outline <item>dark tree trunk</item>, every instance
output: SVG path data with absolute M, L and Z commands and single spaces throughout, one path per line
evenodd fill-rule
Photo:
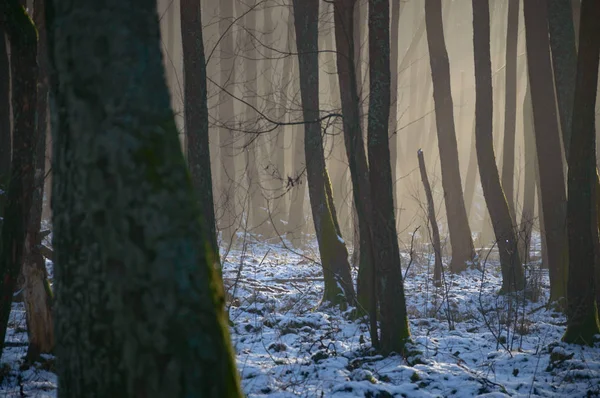
M 504 135 L 503 151 L 502 172 L 502 187 L 504 191 L 509 208 L 512 220 L 516 222 L 514 182 L 515 142 L 516 120 L 517 80 L 517 55 L 519 10 L 520 0 L 509 0 L 507 23 L 505 71 L 506 75 L 505 82 L 505 102 Z
M 431 228 L 431 239 L 435 257 L 434 268 L 434 275 L 433 277 L 435 286 L 437 287 L 441 286 L 442 264 L 441 246 L 439 230 L 435 213 L 435 205 L 424 161 L 423 153 L 420 149 L 418 152 L 418 159 L 421 178 L 423 183 L 427 202 L 427 214 Z
M 325 184 L 329 183 L 325 163 L 319 115 L 318 37 L 319 0 L 293 0 L 293 6 L 295 19 L 296 43 L 298 53 L 300 82 L 303 112 L 305 123 L 305 156 L 309 195 L 324 276 L 324 292 L 323 301 L 344 308 L 350 303 L 354 303 L 355 297 L 351 276 L 347 250 L 344 242 L 336 232 L 336 225 L 330 205 Z
M 404 3 L 399 1 L 392 1 L 391 8 L 391 18 L 390 41 L 391 45 L 390 52 L 390 105 L 389 128 L 389 136 L 390 158 L 392 176 L 393 192 L 396 205 L 397 203 L 397 189 L 398 151 L 398 136 L 397 132 L 398 124 L 398 78 L 399 72 L 398 68 L 399 60 L 399 32 L 400 10 Z M 399 215 L 397 213 L 395 219 L 398 219 Z M 416 82 L 411 82 L 411 84 L 416 84 Z
M 481 180 L 484 196 L 490 215 L 499 252 L 503 280 L 502 285 L 502 291 L 507 292 L 523 289 L 525 283 L 523 270 L 519 255 L 516 236 L 508 204 L 501 184 L 495 159 L 492 130 L 493 110 L 493 97 L 490 46 L 489 0 L 473 0 L 473 35 L 475 67 L 476 113 L 476 148 Z
M 24 257 L 26 238 L 34 191 L 35 155 L 36 134 L 35 134 L 37 66 L 37 32 L 25 9 L 15 0 L 0 2 L 0 25 L 4 30 L 11 44 L 11 81 L 13 124 L 13 142 L 10 179 L 6 196 L 6 203 L 1 233 L 0 274 L 0 345 L 3 349 L 15 285 L 21 270 Z
M 357 213 L 360 242 L 360 253 L 358 279 L 357 284 L 359 308 L 368 311 L 372 320 L 375 315 L 376 295 L 374 288 L 375 269 L 371 223 L 373 219 L 369 173 L 360 118 L 360 111 L 359 90 L 357 84 L 355 62 L 355 53 L 354 14 L 355 0 L 335 0 L 334 5 L 334 17 L 338 75 L 343 118 L 343 127 L 346 151 L 348 160 L 353 190 L 353 197 Z
M 426 27 L 435 105 L 439 152 L 442 172 L 442 180 L 452 251 L 452 257 L 450 268 L 453 272 L 459 272 L 465 269 L 467 264 L 475 259 L 475 253 L 465 207 L 459 168 L 459 161 L 453 111 L 453 104 L 450 85 L 450 74 L 449 61 L 444 38 L 441 4 L 441 0 L 425 0 Z
M 187 159 L 192 181 L 202 215 L 206 238 L 209 243 L 215 265 L 220 268 L 219 248 L 217 243 L 216 226 L 213 198 L 209 143 L 208 107 L 207 96 L 206 64 L 204 50 L 200 0 L 181 0 L 180 5 L 182 47 L 183 55 L 184 87 L 184 112 L 185 132 L 187 139 Z
M 369 30 L 369 52 L 370 66 L 369 70 L 370 94 L 368 118 L 368 149 L 372 204 L 373 250 L 380 290 L 381 332 L 381 348 L 384 353 L 403 353 L 405 344 L 410 336 L 407 314 L 394 210 L 394 194 L 390 158 L 388 127 L 390 108 L 390 67 L 389 0 L 369 0 L 368 26 Z
M 10 100 L 10 79 L 9 62 L 4 30 L 0 30 L 0 217 L 3 213 L 6 197 L 6 193 L 10 171 L 12 146 L 11 131 Z M 2 223 L 0 220 L 0 227 Z
M 53 213 L 56 289 L 56 320 L 58 397 L 107 397 L 112 396 L 167 397 L 241 397 L 239 384 L 223 306 L 224 298 L 221 280 L 215 271 L 192 182 L 187 171 L 169 98 L 161 56 L 159 22 L 155 3 L 137 2 L 82 0 L 76 3 L 65 1 L 50 1 L 47 6 L 51 87 L 55 102 L 52 131 L 54 148 Z
M 547 244 L 551 288 L 550 299 L 555 301 L 566 297 L 566 286 L 568 259 L 568 255 L 566 223 L 566 195 L 565 188 L 563 183 L 564 179 L 559 128 L 556 112 L 555 96 L 548 34 L 547 0 L 526 0 L 524 4 L 524 12 L 526 31 L 526 42 L 529 77 L 533 108 L 536 141 L 539 169 L 542 208 Z
M 568 1 L 562 0 L 547 0 L 548 8 L 548 22 L 554 82 L 556 89 L 556 96 L 558 107 L 560 124 L 565 154 L 569 154 L 569 150 L 575 90 L 575 80 L 577 64 L 577 58 L 573 20 L 572 8 Z
M 594 207 L 594 192 L 596 188 L 595 116 L 600 50 L 600 3 L 596 0 L 582 0 L 579 49 L 574 102 L 569 156 L 567 217 L 569 252 L 567 328 L 562 340 L 569 343 L 593 345 L 594 336 L 600 332 L 595 296 L 594 266 L 595 260 L 595 245 L 593 240 L 598 238 L 592 231 L 590 223 L 596 223 Z
M 35 185 L 30 216 L 22 271 L 24 282 L 23 294 L 26 312 L 29 345 L 27 355 L 27 359 L 32 362 L 38 359 L 40 354 L 53 352 L 54 340 L 52 309 L 52 292 L 48 281 L 44 258 L 40 250 L 42 243 L 41 230 L 46 162 L 46 151 L 48 92 L 48 67 L 46 43 L 45 10 L 45 0 L 36 0 L 34 7 L 34 21 L 37 27 L 39 40 L 38 53 L 39 72 L 37 89 L 36 110 L 37 116 L 35 158 Z
M 218 194 L 219 200 L 217 204 L 221 210 L 219 220 L 219 228 L 222 233 L 222 240 L 228 244 L 235 242 L 235 233 L 239 225 L 237 218 L 236 207 L 237 197 L 236 199 L 237 174 L 234 156 L 234 132 L 225 126 L 234 121 L 234 104 L 232 99 L 225 89 L 230 90 L 234 87 L 236 70 L 235 63 L 233 32 L 230 26 L 233 22 L 234 15 L 233 0 L 224 0 L 219 2 L 220 9 L 219 32 L 222 38 L 219 44 L 220 61 L 220 75 L 219 82 L 221 89 L 219 93 L 218 110 L 220 127 L 219 132 L 219 141 L 221 156 L 221 175 Z

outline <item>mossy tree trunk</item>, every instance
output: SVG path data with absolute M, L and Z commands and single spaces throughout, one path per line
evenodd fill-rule
M 241 397 L 239 384 L 223 306 L 224 296 L 201 216 L 201 211 L 181 148 L 166 83 L 160 48 L 159 18 L 153 2 L 109 0 L 99 4 L 96 0 L 67 1 L 57 0 L 47 3 L 48 38 L 53 102 L 53 213 L 56 289 L 56 340 L 58 397 L 158 396 L 179 397 Z
M 533 109 L 534 127 L 538 160 L 542 210 L 547 244 L 551 290 L 550 295 L 551 302 L 566 297 L 566 287 L 568 260 L 566 221 L 566 197 L 563 167 L 558 119 L 556 111 L 555 95 L 548 34 L 548 13 L 546 0 L 526 0 L 524 4 L 524 15 L 526 35 L 526 48 Z
M 217 243 L 216 226 L 213 198 L 211 165 L 210 160 L 208 110 L 206 68 L 203 39 L 201 11 L 200 1 L 194 0 L 181 0 L 180 7 L 184 81 L 184 115 L 185 131 L 187 142 L 187 162 L 198 203 L 201 209 L 206 238 L 215 260 L 215 265 L 219 268 L 219 248 Z
M 569 154 L 567 219 L 569 243 L 569 256 L 567 322 L 567 328 L 563 338 L 564 342 L 592 345 L 594 336 L 600 332 L 595 296 L 594 266 L 595 260 L 594 240 L 597 236 L 590 227 L 590 220 L 595 221 L 594 201 L 596 185 L 595 122 L 595 112 L 600 52 L 600 2 L 592 0 L 582 0 L 576 81 Z
M 509 0 L 508 6 L 505 67 L 505 103 L 504 126 L 504 133 L 502 171 L 502 187 L 504 191 L 509 208 L 512 220 L 516 222 L 514 182 L 515 146 L 516 125 L 517 77 L 517 61 L 518 29 L 520 0 Z
M 36 0 L 34 6 L 34 20 L 39 34 L 38 56 L 39 72 L 38 77 L 36 110 L 37 116 L 35 157 L 35 185 L 28 228 L 23 269 L 24 285 L 23 294 L 26 311 L 28 338 L 29 342 L 27 358 L 30 362 L 38 359 L 40 354 L 52 352 L 54 345 L 54 332 L 52 310 L 52 292 L 48 281 L 45 260 L 40 251 L 42 241 L 40 233 L 41 229 L 46 164 L 46 141 L 48 121 L 47 115 L 48 97 L 48 67 L 46 43 L 45 10 L 45 0 Z
M 459 161 L 453 111 L 453 103 L 450 82 L 450 71 L 448 55 L 444 37 L 441 0 L 425 0 L 425 13 L 427 37 L 429 52 L 435 109 L 442 180 L 452 253 L 450 268 L 452 272 L 460 272 L 466 268 L 467 263 L 475 260 L 475 254 L 463 196 L 462 185 L 459 168 Z
M 395 352 L 403 354 L 406 343 L 410 336 L 407 314 L 394 209 L 394 186 L 392 178 L 388 129 L 390 110 L 390 7 L 389 0 L 369 0 L 368 15 L 369 39 L 369 76 L 370 88 L 369 92 L 368 139 L 369 174 L 372 202 L 372 223 L 374 260 L 377 265 L 377 277 L 380 289 L 381 333 L 381 350 L 385 353 Z
M 343 118 L 344 139 L 353 190 L 353 198 L 357 214 L 360 244 L 359 253 L 359 265 L 357 285 L 359 309 L 363 311 L 367 311 L 372 319 L 376 316 L 376 299 L 377 295 L 374 281 L 376 277 L 376 273 L 374 260 L 372 227 L 371 223 L 373 219 L 370 181 L 366 154 L 360 117 L 361 111 L 355 54 L 356 44 L 355 23 L 354 19 L 356 0 L 335 0 L 334 5 L 334 26 L 336 43 L 337 69 Z
M 518 251 L 518 243 L 509 208 L 500 180 L 496 163 L 493 144 L 492 126 L 493 114 L 493 97 L 490 46 L 490 33 L 489 0 L 473 0 L 473 27 L 474 61 L 476 101 L 476 149 L 484 197 L 488 208 L 498 247 L 503 280 L 502 285 L 502 291 L 507 292 L 523 289 L 525 284 L 524 274 Z
M 17 279 L 21 271 L 24 257 L 27 229 L 29 221 L 34 188 L 36 129 L 35 131 L 37 67 L 37 33 L 34 25 L 24 8 L 15 0 L 0 1 L 0 25 L 8 36 L 11 46 L 11 79 L 13 130 L 12 161 L 1 233 L 0 274 L 0 346 L 3 348 L 12 301 Z
M 294 19 L 299 65 L 300 85 L 304 120 L 305 124 L 305 160 L 309 194 L 313 218 L 324 275 L 324 292 L 323 301 L 344 308 L 349 304 L 354 304 L 355 297 L 348 259 L 348 253 L 344 242 L 336 231 L 337 222 L 329 204 L 334 202 L 328 198 L 326 185 L 329 181 L 325 165 L 319 107 L 318 38 L 319 4 L 318 0 L 293 0 Z

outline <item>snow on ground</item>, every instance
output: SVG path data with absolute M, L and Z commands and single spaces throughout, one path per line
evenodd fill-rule
M 224 277 L 228 297 L 232 334 L 243 390 L 250 397 L 282 398 L 287 397 L 502 397 L 506 396 L 575 397 L 600 397 L 600 343 L 593 348 L 560 343 L 565 324 L 565 316 L 546 307 L 548 282 L 545 274 L 532 271 L 530 297 L 539 292 L 538 301 L 523 300 L 523 296 L 501 296 L 497 294 L 501 282 L 498 267 L 490 260 L 480 270 L 472 269 L 458 276 L 446 275 L 446 288 L 437 289 L 432 286 L 427 257 L 416 258 L 409 270 L 405 283 L 414 354 L 407 361 L 398 356 L 383 358 L 370 350 L 369 332 L 366 323 L 352 319 L 350 311 L 343 313 L 320 305 L 323 284 L 314 245 L 299 253 L 276 244 L 248 243 L 243 250 L 233 250 L 226 254 Z M 21 304 L 14 304 L 8 337 L 8 346 L 2 358 L 0 396 L 56 397 L 56 377 L 52 372 L 53 360 L 20 370 L 26 347 L 24 312 Z M 408 262 L 405 255 L 403 270 Z

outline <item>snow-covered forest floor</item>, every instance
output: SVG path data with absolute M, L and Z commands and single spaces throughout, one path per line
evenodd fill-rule
M 565 327 L 565 316 L 547 308 L 548 279 L 544 272 L 530 272 L 530 296 L 538 296 L 536 301 L 524 300 L 522 296 L 502 296 L 497 293 L 501 283 L 498 266 L 490 257 L 481 269 L 472 269 L 458 276 L 446 275 L 445 287 L 436 290 L 430 277 L 433 260 L 424 255 L 415 255 L 412 261 L 404 254 L 403 273 L 410 262 L 405 284 L 414 355 L 405 360 L 398 356 L 383 358 L 370 351 L 369 331 L 365 322 L 353 319 L 346 313 L 320 306 L 323 285 L 315 247 L 310 247 L 300 253 L 284 248 L 280 244 L 248 243 L 244 250 L 231 250 L 225 257 L 224 276 L 230 314 L 232 337 L 244 392 L 250 397 L 496 397 L 504 396 L 579 397 L 600 396 L 600 343 L 593 348 L 569 345 L 559 342 Z M 0 396 L 56 397 L 56 381 L 53 358 L 24 369 L 22 365 L 27 340 L 24 310 L 22 304 L 14 304 L 0 374 Z

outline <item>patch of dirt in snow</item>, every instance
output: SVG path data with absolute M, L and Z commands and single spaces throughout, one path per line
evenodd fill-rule
M 506 396 L 573 397 L 600 396 L 600 343 L 593 348 L 560 343 L 566 321 L 564 315 L 546 308 L 547 275 L 536 276 L 543 292 L 537 302 L 525 301 L 521 295 L 498 295 L 501 281 L 497 264 L 489 263 L 481 270 L 471 269 L 458 276 L 446 274 L 445 287 L 436 289 L 430 278 L 432 268 L 422 259 L 412 264 L 405 282 L 407 305 L 414 349 L 421 353 L 410 358 L 412 366 L 399 356 L 383 358 L 370 350 L 370 338 L 366 322 L 351 319 L 351 311 L 343 312 L 320 305 L 323 286 L 320 265 L 312 260 L 318 258 L 314 245 L 299 254 L 276 245 L 249 244 L 245 251 L 233 250 L 227 254 L 223 272 L 227 294 L 232 336 L 243 389 L 248 397 L 282 398 L 287 397 L 502 397 Z M 0 396 L 55 397 L 56 378 L 47 365 L 37 364 L 25 371 L 19 369 L 26 350 L 25 322 L 22 304 L 14 304 L 7 340 L 10 344 L 2 358 Z

